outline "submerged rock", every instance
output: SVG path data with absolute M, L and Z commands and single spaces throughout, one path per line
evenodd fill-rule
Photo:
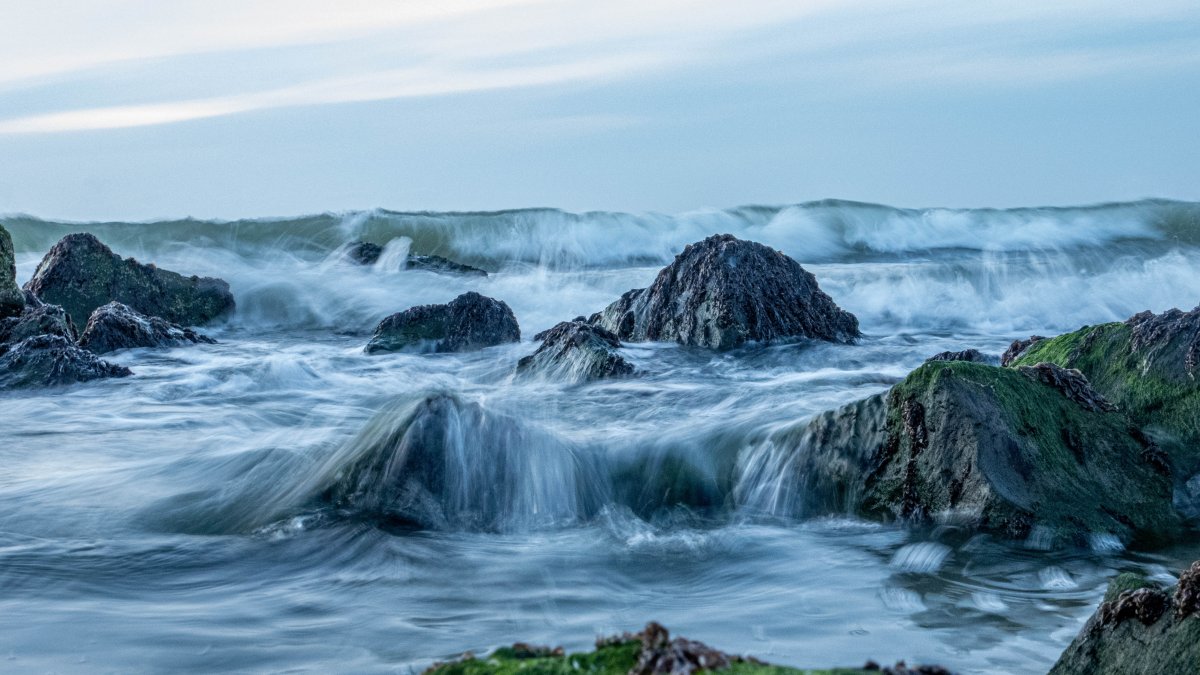
M 841 675 L 950 675 L 949 671 L 936 666 L 919 666 L 910 668 L 901 663 L 891 667 L 881 667 L 870 661 L 861 668 L 840 668 L 818 671 L 810 671 L 768 664 L 755 658 L 729 654 L 697 641 L 681 637 L 671 637 L 667 629 L 655 622 L 649 622 L 643 631 L 597 639 L 593 652 L 567 654 L 562 648 L 538 647 L 522 643 L 497 650 L 485 658 L 475 658 L 471 653 L 449 663 L 435 663 L 423 675 L 515 675 L 519 673 L 536 673 L 540 675 L 575 675 L 579 673 L 594 675 L 691 675 L 700 672 L 731 670 L 739 675 L 818 675 L 825 673 Z
M 829 296 L 820 290 L 815 277 L 786 255 L 761 244 L 740 240 L 730 235 L 716 235 L 686 247 L 671 264 L 662 270 L 649 288 L 631 290 L 588 321 L 606 328 L 625 341 L 668 341 L 723 350 L 751 341 L 768 342 L 790 338 L 810 338 L 847 343 L 860 336 L 856 317 L 838 307 Z
M 991 356 L 985 354 L 976 349 L 969 349 L 957 352 L 947 351 L 939 353 L 927 359 L 926 362 L 947 361 L 964 361 L 969 362 L 995 365 L 999 361 Z
M 1187 485 L 1200 474 L 1200 362 L 1200 307 L 1189 312 L 1174 309 L 1157 315 L 1145 311 L 1125 321 L 1085 327 L 1071 333 L 1033 343 L 1012 364 L 1016 366 L 1031 366 L 1044 362 L 1079 371 L 1086 377 L 1092 388 L 1128 417 L 1134 426 L 1144 432 L 1144 438 L 1168 458 L 1175 480 L 1177 505 L 1190 517 L 1200 516 L 1200 503 L 1188 496 L 1192 491 Z
M 20 314 L 25 304 L 25 299 L 15 280 L 16 271 L 15 266 L 15 253 L 10 234 L 4 227 L 0 225 L 0 318 L 12 316 Z
M 1200 592 L 1200 560 L 1182 573 L 1174 589 L 1164 589 L 1145 579 L 1129 580 L 1134 575 L 1123 574 L 1112 582 L 1104 601 L 1050 671 L 1050 675 L 1182 675 L 1195 673 L 1200 666 L 1200 618 L 1197 597 Z
M 635 368 L 616 351 L 622 345 L 613 333 L 599 326 L 593 326 L 581 321 L 562 322 L 547 330 L 537 334 L 533 338 L 543 342 L 533 354 L 520 359 L 517 368 L 518 373 L 540 373 L 548 376 L 574 380 L 586 380 L 628 376 L 634 373 Z
M 368 354 L 397 351 L 406 349 L 425 350 L 436 352 L 466 352 L 520 340 L 520 329 L 514 314 L 506 303 L 469 291 L 445 305 L 426 305 L 414 307 L 386 318 L 380 323 L 365 349 Z
M 1125 543 L 1158 544 L 1178 536 L 1181 524 L 1171 505 L 1171 480 L 1147 454 L 1141 438 L 1121 413 L 1105 411 L 1090 399 L 1015 370 L 959 361 L 926 363 L 889 392 L 819 416 L 782 445 L 793 448 L 801 511 L 809 514 L 845 510 L 869 516 L 920 520 L 947 517 L 1016 539 L 1028 536 L 1035 526 L 1054 541 L 1085 544 L 1091 535 L 1113 535 Z
M 79 340 L 80 346 L 98 354 L 106 353 L 122 349 L 150 347 L 161 348 L 181 346 L 202 343 L 215 344 L 215 340 L 193 330 L 173 324 L 161 318 L 144 315 L 119 302 L 112 302 L 94 310 Z
M 187 325 L 204 324 L 231 312 L 234 307 L 234 299 L 226 282 L 219 279 L 193 276 L 189 277 L 138 262 L 132 258 L 123 259 L 91 234 L 73 234 L 65 237 L 52 247 L 40 264 L 26 287 L 44 301 L 62 306 L 77 325 L 84 325 L 94 310 L 112 301 L 120 302 L 144 314 L 161 317 L 172 323 Z
M 484 270 L 468 265 L 456 262 L 437 255 L 427 255 L 409 254 L 405 262 L 405 269 L 428 271 L 438 273 L 485 277 L 489 274 Z M 346 256 L 351 260 L 362 265 L 373 265 L 377 263 L 382 255 L 384 248 L 376 244 L 363 241 L 358 241 L 349 245 L 346 250 Z
M 12 344 L 0 346 L 0 389 L 62 385 L 112 377 L 124 377 L 132 374 L 129 369 L 103 360 L 91 352 L 77 346 L 71 340 L 59 335 L 39 335 Z

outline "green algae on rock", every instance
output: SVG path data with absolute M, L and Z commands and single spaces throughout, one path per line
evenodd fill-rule
M 642 632 L 597 640 L 595 651 L 566 654 L 562 648 L 537 647 L 522 643 L 497 650 L 485 658 L 477 658 L 470 654 L 449 663 L 437 663 L 425 671 L 425 675 L 684 675 L 705 671 L 717 671 L 737 675 L 949 675 L 949 671 L 936 666 L 920 666 L 909 668 L 902 662 L 890 667 L 881 667 L 871 661 L 861 668 L 837 668 L 810 670 L 771 665 L 753 658 L 726 654 L 699 642 L 680 637 L 671 639 L 667 629 L 652 621 Z
M 1012 538 L 1025 538 L 1037 527 L 1040 536 L 1061 543 L 1085 543 L 1094 535 L 1113 535 L 1125 543 L 1153 545 L 1176 537 L 1180 523 L 1171 506 L 1171 481 L 1148 455 L 1144 442 L 1122 414 L 1087 404 L 1043 379 L 1039 374 L 957 360 L 924 364 L 886 393 L 816 417 L 788 444 L 801 452 L 796 471 L 808 513 L 848 511 L 879 518 L 919 520 L 950 517 Z
M 25 298 L 15 280 L 16 271 L 15 266 L 15 255 L 11 236 L 4 227 L 0 225 L 0 318 L 19 315 L 25 305 Z
M 1165 589 L 1134 574 L 1122 574 L 1111 582 L 1102 603 L 1052 669 L 1049 675 L 1192 675 L 1200 670 L 1200 617 L 1197 599 L 1200 594 L 1200 560 L 1182 573 L 1174 589 Z
M 230 313 L 234 307 L 234 299 L 226 282 L 219 279 L 193 276 L 188 277 L 128 258 L 123 259 L 91 234 L 67 235 L 50 249 L 25 287 L 45 302 L 62 306 L 78 326 L 84 326 L 94 310 L 115 300 L 147 315 L 160 317 L 172 323 L 188 326 L 204 324 Z

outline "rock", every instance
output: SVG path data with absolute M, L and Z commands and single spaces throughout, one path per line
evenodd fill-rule
M 955 352 L 947 351 L 939 353 L 926 360 L 926 363 L 940 361 L 962 361 L 995 365 L 997 360 L 994 357 L 986 355 L 976 349 L 967 349 L 967 350 Z
M 215 340 L 192 330 L 171 323 L 161 318 L 146 316 L 119 302 L 112 302 L 94 310 L 79 340 L 80 346 L 98 354 L 106 353 L 122 349 L 147 347 L 164 348 L 204 343 L 215 344 Z
M 1019 371 L 967 362 L 927 362 L 888 392 L 817 417 L 773 443 L 792 455 L 797 509 L 803 515 L 850 512 L 875 518 L 920 520 L 952 518 L 967 525 L 1013 538 L 1026 538 L 1035 526 L 1057 543 L 1087 544 L 1092 535 L 1114 535 L 1126 544 L 1155 545 L 1178 537 L 1181 524 L 1171 505 L 1171 481 L 1145 456 L 1145 449 L 1124 415 L 1100 408 Z
M 406 269 L 428 271 L 436 273 L 486 277 L 488 273 L 484 270 L 457 262 L 435 255 L 414 255 L 410 254 L 406 262 Z
M 346 250 L 346 255 L 350 260 L 363 265 L 373 265 L 379 260 L 384 248 L 376 244 L 363 241 L 358 241 L 350 244 Z
M 15 253 L 10 234 L 4 227 L 0 225 L 0 318 L 19 315 L 24 308 L 25 300 L 21 290 L 16 283 Z
M 1017 370 L 1028 377 L 1058 390 L 1067 398 L 1088 410 L 1099 412 L 1110 412 L 1118 409 L 1094 390 L 1082 372 L 1076 369 L 1067 369 L 1052 363 L 1039 363 L 1033 366 L 1018 366 Z
M 1200 580 L 1200 560 L 1182 574 L 1174 590 L 1162 588 L 1142 578 L 1135 586 L 1128 578 L 1134 575 L 1122 574 L 1110 586 L 1104 601 L 1050 671 L 1050 675 L 1167 675 L 1196 673 L 1200 661 L 1200 618 L 1195 601 Z
M 41 303 L 34 296 L 30 296 L 24 310 L 19 316 L 0 319 L 0 344 L 19 342 L 28 338 L 40 335 L 55 335 L 63 337 L 73 344 L 77 339 L 77 331 L 70 317 L 62 307 Z
M 662 270 L 649 288 L 631 290 L 588 321 L 609 330 L 625 341 L 668 341 L 723 350 L 751 341 L 768 342 L 791 338 L 809 338 L 848 343 L 860 336 L 856 317 L 840 308 L 819 288 L 815 277 L 786 255 L 761 244 L 740 240 L 730 235 L 716 235 L 686 247 L 671 264 Z
M 427 271 L 436 273 L 486 277 L 488 273 L 484 270 L 468 265 L 456 262 L 437 255 L 427 255 L 409 254 L 405 263 L 405 269 Z M 364 241 L 358 241 L 348 245 L 346 252 L 347 258 L 361 265 L 373 265 L 378 262 L 384 250 L 382 246 Z
M 1001 366 L 1007 366 L 1013 363 L 1026 350 L 1035 343 L 1047 339 L 1041 336 L 1032 336 L 1025 340 L 1014 340 L 1001 356 Z
M 560 322 L 550 329 L 537 334 L 534 338 L 543 342 L 533 354 L 519 360 L 516 372 L 526 374 L 536 372 L 546 376 L 576 381 L 629 376 L 636 370 L 616 351 L 622 345 L 613 333 L 599 326 L 593 326 L 581 321 Z
M 496 650 L 486 658 L 478 659 L 469 653 L 454 661 L 433 664 L 423 675 L 517 675 L 521 673 L 544 675 L 576 675 L 583 672 L 592 675 L 692 675 L 700 672 L 729 670 L 739 675 L 813 675 L 818 672 L 842 675 L 950 675 L 950 671 L 936 666 L 906 667 L 902 662 L 893 667 L 883 668 L 871 661 L 861 668 L 839 668 L 826 671 L 810 671 L 768 664 L 755 658 L 728 654 L 700 642 L 682 637 L 671 637 L 667 629 L 655 622 L 649 622 L 643 631 L 597 639 L 593 652 L 566 654 L 563 648 L 535 647 L 522 643 Z
M 514 314 L 506 303 L 468 291 L 447 304 L 417 306 L 388 317 L 380 323 L 365 349 L 368 354 L 397 351 L 404 349 L 439 352 L 466 352 L 520 340 L 520 330 Z
M 1145 311 L 1125 321 L 1085 327 L 1071 333 L 1035 342 L 1011 363 L 1015 366 L 1030 366 L 1045 362 L 1080 371 L 1094 389 L 1109 403 L 1119 408 L 1144 435 L 1148 447 L 1152 445 L 1169 460 L 1175 482 L 1177 506 L 1189 517 L 1200 517 L 1200 508 L 1189 495 L 1188 482 L 1200 474 L 1200 371 L 1200 307 L 1189 312 L 1172 310 L 1156 315 Z
M 59 335 L 39 335 L 0 348 L 0 389 L 61 385 L 112 377 L 124 377 L 132 374 L 129 369 L 103 360 L 91 352 L 80 348 L 67 338 Z
M 226 282 L 215 278 L 188 277 L 150 265 L 144 265 L 131 258 L 123 259 L 90 234 L 71 234 L 59 241 L 42 260 L 26 288 L 46 302 L 62 306 L 77 325 L 85 325 L 94 310 L 112 301 L 120 302 L 144 314 L 161 317 L 172 323 L 187 325 L 200 325 L 230 313 L 234 307 L 234 299 Z

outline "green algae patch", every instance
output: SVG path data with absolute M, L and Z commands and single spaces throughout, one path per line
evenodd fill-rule
M 1142 575 L 1130 572 L 1126 572 L 1118 575 L 1110 581 L 1105 593 L 1104 602 L 1111 602 L 1117 599 L 1123 592 L 1136 590 L 1144 588 L 1158 588 L 1156 584 L 1147 579 Z
M 959 361 L 926 363 L 894 387 L 887 397 L 887 440 L 877 453 L 871 475 L 866 481 L 862 511 L 913 519 L 956 513 L 975 519 L 980 528 L 1023 538 L 1037 525 L 1054 540 L 1086 543 L 1091 534 L 1112 534 L 1124 542 L 1152 545 L 1173 539 L 1179 532 L 1178 518 L 1171 507 L 1171 483 L 1146 456 L 1146 449 L 1123 414 L 1090 407 L 1020 370 Z

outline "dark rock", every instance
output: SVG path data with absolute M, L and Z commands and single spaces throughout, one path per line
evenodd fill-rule
M 119 302 L 112 302 L 94 310 L 79 340 L 80 346 L 98 354 L 106 353 L 122 349 L 151 347 L 156 348 L 167 348 L 202 343 L 215 344 L 215 340 L 190 329 L 173 324 L 161 318 L 144 315 Z
M 686 675 L 707 670 L 722 670 L 730 667 L 732 663 L 745 661 L 743 657 L 731 656 L 697 641 L 693 641 L 682 637 L 677 637 L 672 640 L 666 628 L 655 622 L 650 622 L 640 634 L 641 648 L 636 664 L 628 671 L 629 675 Z
M 669 341 L 724 350 L 752 341 L 768 342 L 791 338 L 810 338 L 847 343 L 860 336 L 856 317 L 840 308 L 819 287 L 815 278 L 790 257 L 761 244 L 740 240 L 730 235 L 716 235 L 686 247 L 669 266 L 663 269 L 649 288 L 632 290 L 589 319 L 627 341 Z
M 378 261 L 383 251 L 383 247 L 376 244 L 363 241 L 351 243 L 346 250 L 346 254 L 349 259 L 357 263 L 364 265 L 373 265 Z
M 370 354 L 410 349 L 440 352 L 459 352 L 476 350 L 491 346 L 520 341 L 520 331 L 516 318 L 506 303 L 469 291 L 445 305 L 426 305 L 414 307 L 383 319 L 365 349 Z
M 1088 410 L 1099 412 L 1107 412 L 1116 411 L 1115 407 L 1094 390 L 1083 373 L 1076 369 L 1067 369 L 1052 363 L 1039 363 L 1033 366 L 1017 366 L 1018 371 L 1034 380 L 1057 389 L 1065 396 Z
M 77 331 L 69 315 L 60 306 L 41 303 L 34 298 L 26 305 L 25 309 L 19 316 L 0 319 L 0 344 L 19 342 L 28 338 L 40 335 L 58 335 L 73 343 L 77 340 Z
M 795 430 L 782 432 L 772 445 L 791 455 L 796 485 L 793 510 L 805 515 L 852 512 L 867 516 L 918 520 L 952 517 L 966 524 L 1013 538 L 1025 538 L 1035 524 L 1058 542 L 1086 544 L 1090 534 L 1113 534 L 1124 542 L 1156 544 L 1178 537 L 1181 524 L 1171 505 L 1171 481 L 1142 458 L 1143 448 L 1128 432 L 1128 421 L 1121 414 L 1097 410 L 1012 369 L 955 361 L 924 364 L 889 392 L 819 416 Z
M 1195 614 L 1195 583 L 1200 574 L 1200 560 L 1182 574 L 1173 594 L 1142 578 L 1133 584 L 1130 574 L 1122 574 L 1111 583 L 1104 601 L 1050 671 L 1050 675 L 1170 675 L 1195 673 L 1200 665 L 1200 617 Z
M 5 350 L 0 356 L 0 389 L 61 385 L 112 377 L 124 377 L 132 374 L 128 368 L 104 361 L 91 352 L 80 348 L 71 341 L 59 335 L 39 335 L 1 348 Z
M 0 225 L 0 318 L 19 315 L 24 307 L 25 300 L 20 288 L 16 284 L 15 254 L 11 236 L 5 228 Z
M 520 373 L 536 372 L 549 376 L 575 380 L 588 380 L 633 375 L 634 367 L 615 351 L 620 348 L 620 343 L 614 334 L 603 328 L 578 321 L 560 323 L 550 329 L 537 334 L 533 339 L 543 341 L 534 354 L 521 358 L 516 369 Z
M 486 277 L 488 273 L 484 270 L 457 262 L 435 255 L 414 255 L 410 254 L 406 262 L 406 269 L 427 271 L 436 273 Z
M 976 349 L 968 349 L 956 352 L 948 351 L 942 352 L 935 355 L 926 360 L 926 362 L 947 361 L 961 361 L 994 365 L 997 360 L 993 357 L 985 354 Z
M 1019 339 L 1012 342 L 1001 357 L 1001 366 L 1008 366 L 1014 362 L 1022 353 L 1035 343 L 1047 339 L 1041 336 L 1033 336 L 1024 340 Z
M 170 322 L 185 325 L 201 325 L 227 314 L 234 309 L 234 299 L 226 282 L 215 278 L 188 277 L 150 265 L 144 265 L 131 258 L 123 259 L 90 234 L 73 234 L 65 237 L 54 246 L 40 263 L 33 277 L 26 287 L 44 301 L 62 306 L 77 325 L 84 325 L 95 309 L 113 301 L 120 302 L 144 314 L 161 317 Z

